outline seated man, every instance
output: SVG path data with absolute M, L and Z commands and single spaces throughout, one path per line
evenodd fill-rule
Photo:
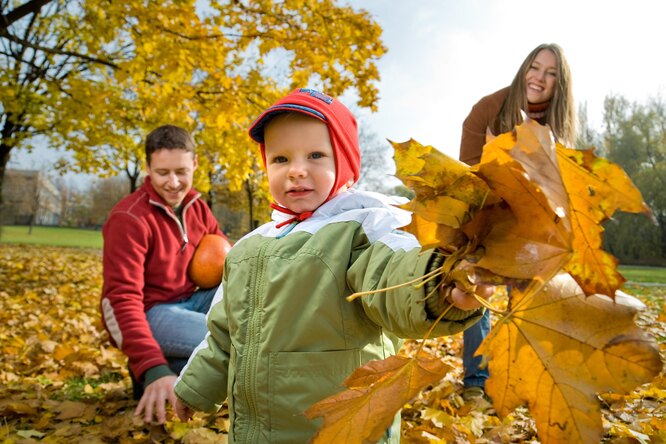
M 176 377 L 194 349 L 203 339 L 207 331 L 205 317 L 217 288 L 198 289 L 188 276 L 187 269 L 196 247 L 205 234 L 222 234 L 211 210 L 192 187 L 193 174 L 197 167 L 194 141 L 188 132 L 176 126 L 166 125 L 153 130 L 146 138 L 145 147 L 147 178 L 140 188 L 119 202 L 112 210 L 103 228 L 104 245 L 103 258 L 103 272 L 104 280 L 101 307 L 103 321 L 113 343 L 128 357 L 130 373 L 133 377 L 135 399 L 140 399 L 135 414 L 144 413 L 145 422 L 151 422 L 154 414 L 158 422 L 165 422 L 165 406 L 167 401 L 175 403 L 173 387 Z

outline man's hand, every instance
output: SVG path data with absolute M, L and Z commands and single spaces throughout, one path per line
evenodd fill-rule
M 175 410 L 177 399 L 174 390 L 174 385 L 177 377 L 173 375 L 169 375 L 157 379 L 146 387 L 137 407 L 134 414 L 138 416 L 144 413 L 144 423 L 152 423 L 154 414 L 157 423 L 162 424 L 166 421 L 166 403 L 169 402 Z

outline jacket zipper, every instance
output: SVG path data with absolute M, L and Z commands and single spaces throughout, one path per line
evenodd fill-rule
M 168 216 L 176 222 L 180 232 L 183 240 L 183 244 L 181 247 L 181 254 L 185 249 L 189 241 L 187 232 L 186 219 L 186 212 L 191 205 L 199 198 L 200 194 L 196 194 L 183 208 L 182 213 L 182 222 L 176 217 L 171 208 L 166 206 L 161 203 L 151 199 L 149 199 L 149 203 L 163 209 Z
M 243 386 L 243 393 L 248 407 L 249 415 L 247 439 L 242 442 L 255 442 L 255 434 L 258 427 L 257 420 L 258 416 L 258 412 L 256 396 L 256 370 L 259 351 L 258 345 L 261 341 L 258 337 L 261 331 L 263 303 L 261 296 L 261 289 L 264 279 L 266 264 L 266 251 L 270 245 L 270 240 L 259 249 L 257 256 L 257 273 L 253 276 L 251 300 L 250 305 L 252 311 L 249 321 L 246 351 L 246 358 L 243 362 L 242 372 L 244 381 Z

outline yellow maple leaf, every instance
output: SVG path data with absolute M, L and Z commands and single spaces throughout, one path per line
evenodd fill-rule
M 414 191 L 417 196 L 402 208 L 410 210 L 426 220 L 455 228 L 459 228 L 470 219 L 472 209 L 481 207 L 488 198 L 489 191 L 484 182 L 470 172 L 469 167 L 458 161 L 442 154 L 431 146 L 424 146 L 413 140 L 403 143 L 397 143 L 391 142 L 395 150 L 395 160 L 398 167 L 396 173 L 403 183 Z
M 605 159 L 596 157 L 591 150 L 574 150 L 557 145 L 558 159 L 571 204 L 571 216 L 573 223 L 573 244 L 574 254 L 565 267 L 587 294 L 601 293 L 611 296 L 619 289 L 625 280 L 616 269 L 618 260 L 602 249 L 602 238 L 603 228 L 601 224 L 612 216 L 618 210 L 644 214 L 654 220 L 653 214 L 643 200 L 640 192 L 621 168 Z
M 482 346 L 482 352 L 488 356 L 490 377 L 486 383 L 486 390 L 499 414 L 505 416 L 521 405 L 527 405 L 536 422 L 539 438 L 542 443 L 584 443 L 599 442 L 603 433 L 599 402 L 595 394 L 602 392 L 628 393 L 638 386 L 653 379 L 661 370 L 662 364 L 657 343 L 634 323 L 634 317 L 642 304 L 636 299 L 620 292 L 614 301 L 607 296 L 599 295 L 586 296 L 570 275 L 560 274 L 549 282 L 542 290 L 530 298 L 513 291 L 511 313 L 498 323 Z

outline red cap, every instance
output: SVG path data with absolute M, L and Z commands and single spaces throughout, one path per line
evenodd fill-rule
M 298 112 L 319 119 L 327 125 L 335 158 L 336 174 L 334 185 L 329 194 L 329 198 L 351 179 L 355 182 L 359 179 L 360 166 L 361 162 L 356 119 L 350 111 L 339 101 L 314 89 L 302 88 L 295 90 L 268 108 L 254 121 L 249 130 L 250 137 L 260 144 L 262 159 L 265 169 L 266 165 L 264 138 L 264 127 L 276 115 L 287 112 Z

